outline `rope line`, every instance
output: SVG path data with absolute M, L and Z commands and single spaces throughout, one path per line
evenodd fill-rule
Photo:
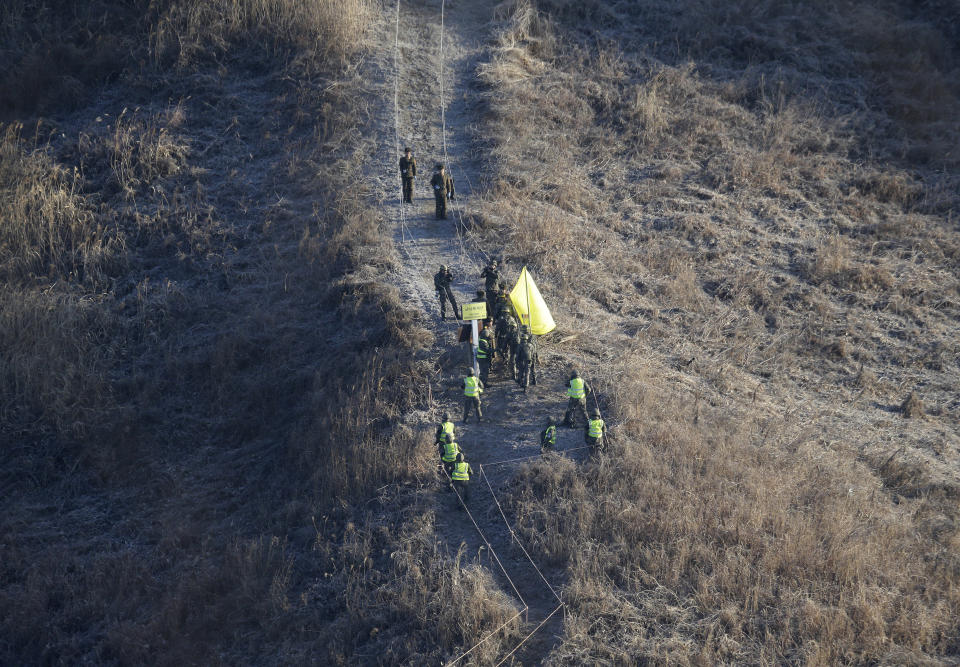
M 508 660 L 516 651 L 547 623 L 547 621 L 559 611 L 566 606 L 562 603 L 557 607 L 535 628 L 508 654 L 495 665 L 498 667 Z
M 513 581 L 502 564 L 496 552 L 475 520 L 473 516 L 457 489 L 456 486 L 451 483 L 452 488 L 463 508 L 466 512 L 481 538 L 494 558 L 509 583 L 517 597 L 523 605 L 526 611 L 529 607 L 517 589 Z
M 399 53 L 399 38 L 400 12 L 401 0 L 396 0 L 395 28 L 394 69 L 395 72 L 394 81 L 394 118 L 395 140 L 395 155 L 400 155 L 400 135 L 399 131 L 400 123 L 399 100 L 399 84 L 400 76 Z M 403 182 L 401 177 L 400 189 L 399 212 L 401 228 L 401 245 L 405 241 L 406 225 L 403 196 Z
M 446 663 L 446 667 L 450 667 L 457 663 L 468 655 L 513 621 L 523 614 L 526 610 L 525 609 L 518 612 L 500 626 L 486 635 L 483 639 L 472 647 L 467 651 L 459 656 L 455 659 Z
M 525 548 L 509 522 L 495 493 L 490 482 L 481 465 L 480 468 L 481 476 L 484 480 L 496 504 L 501 516 L 511 535 L 518 545 L 528 560 L 542 580 L 561 605 L 565 604 L 562 599 L 533 560 Z
M 542 453 L 533 455 L 504 460 L 479 464 L 480 467 L 485 466 L 489 467 L 528 460 L 542 458 Z M 559 456 L 563 455 L 567 452 L 571 452 L 589 448 L 589 445 L 561 450 L 553 453 Z

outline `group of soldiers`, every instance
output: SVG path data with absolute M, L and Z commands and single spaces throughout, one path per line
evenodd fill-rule
M 494 259 L 480 272 L 486 289 L 477 290 L 474 302 L 486 302 L 488 317 L 484 322 L 478 339 L 477 359 L 479 370 L 479 378 L 484 384 L 488 384 L 491 367 L 498 360 L 502 360 L 504 369 L 510 371 L 510 376 L 525 392 L 528 385 L 537 385 L 536 371 L 539 366 L 538 345 L 528 327 L 520 322 L 511 302 L 505 282 L 501 278 L 498 260 Z M 454 280 L 453 274 L 446 265 L 440 265 L 438 272 L 434 276 L 434 283 L 439 302 L 441 318 L 446 319 L 448 302 L 453 311 L 453 317 L 457 318 L 458 306 L 451 287 Z
M 447 201 L 455 199 L 455 190 L 454 181 L 442 163 L 437 163 L 430 180 L 430 185 L 433 191 L 435 199 L 435 215 L 437 219 L 447 219 Z M 402 184 L 403 203 L 413 203 L 414 181 L 417 175 L 417 162 L 408 146 L 399 161 L 399 167 Z
M 480 272 L 486 289 L 478 290 L 474 302 L 486 302 L 488 315 L 480 332 L 476 356 L 479 374 L 471 367 L 461 383 L 463 394 L 463 424 L 475 411 L 478 424 L 483 418 L 481 395 L 489 384 L 491 367 L 498 359 L 503 361 L 503 370 L 509 369 L 511 377 L 526 392 L 529 384 L 537 385 L 536 369 L 539 365 L 538 346 L 528 327 L 519 322 L 500 272 L 498 261 L 494 259 Z M 605 449 L 606 427 L 598 409 L 594 409 L 588 416 L 586 400 L 593 390 L 577 371 L 573 371 L 566 385 L 567 405 L 562 424 L 570 428 L 577 428 L 577 416 L 582 417 L 585 441 L 594 456 Z M 455 426 L 448 411 L 436 431 L 436 442 L 443 469 L 465 504 L 469 498 L 469 483 L 472 470 L 457 441 Z M 457 318 L 457 304 L 451 286 L 454 278 L 448 267 L 442 264 L 434 278 L 442 318 L 446 319 L 446 302 L 450 304 Z M 539 437 L 542 452 L 554 451 L 556 447 L 557 423 L 550 417 Z

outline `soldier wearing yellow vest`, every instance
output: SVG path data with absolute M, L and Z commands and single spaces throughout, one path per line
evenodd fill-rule
M 476 375 L 474 369 L 470 368 L 467 377 L 463 379 L 464 399 L 464 410 L 463 423 L 466 425 L 471 409 L 476 409 L 478 423 L 482 420 L 482 416 L 480 396 L 484 388 L 484 384 Z
M 556 444 L 556 426 L 553 418 L 548 418 L 546 424 L 546 428 L 541 432 L 540 437 L 541 451 L 544 452 L 555 450 Z
M 564 423 L 567 427 L 571 428 L 575 427 L 574 413 L 578 412 L 582 415 L 584 422 L 588 422 L 586 410 L 586 396 L 591 393 L 591 389 L 587 383 L 581 378 L 578 371 L 574 370 L 567 384 L 567 388 L 568 404 L 564 419 Z
M 452 436 L 444 433 L 443 440 L 440 444 L 440 449 L 441 459 L 443 463 L 444 469 L 448 477 L 452 474 L 457 458 L 461 453 L 458 445 L 455 441 Z
M 436 442 L 441 445 L 443 444 L 445 434 L 448 434 L 455 439 L 455 426 L 451 419 L 449 412 L 444 412 L 442 416 L 442 421 L 437 428 L 435 436 Z
M 599 411 L 595 410 L 592 414 L 585 430 L 585 443 L 591 447 L 591 454 L 595 454 L 605 449 L 604 437 L 606 432 L 605 425 Z
M 456 490 L 465 504 L 469 501 L 469 484 L 470 476 L 473 472 L 470 464 L 465 461 L 462 453 L 458 453 L 457 457 L 451 473 L 452 482 Z

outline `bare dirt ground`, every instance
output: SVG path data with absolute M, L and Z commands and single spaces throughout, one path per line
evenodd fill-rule
M 443 93 L 445 104 L 446 135 L 441 115 L 440 64 L 440 2 L 400 3 L 398 52 L 395 65 L 396 5 L 387 3 L 374 30 L 376 83 L 385 102 L 375 121 L 377 146 L 368 177 L 375 205 L 395 222 L 394 241 L 402 257 L 397 271 L 389 278 L 412 304 L 420 308 L 437 339 L 430 353 L 436 361 L 437 385 L 443 389 L 434 395 L 435 411 L 409 416 L 410 423 L 420 429 L 432 428 L 446 409 L 457 422 L 459 443 L 474 468 L 470 512 L 509 576 L 505 577 L 453 493 L 442 484 L 429 491 L 436 510 L 438 537 L 454 555 L 463 545 L 469 556 L 489 566 L 506 593 L 528 606 L 527 632 L 543 622 L 558 606 L 558 599 L 515 543 L 480 472 L 480 465 L 499 496 L 523 461 L 490 465 L 502 461 L 539 455 L 538 435 L 546 416 L 560 417 L 565 406 L 562 362 L 551 350 L 541 344 L 542 378 L 524 394 L 497 362 L 483 397 L 484 420 L 463 425 L 460 382 L 468 367 L 466 345 L 456 343 L 457 321 L 441 320 L 432 278 L 441 263 L 449 265 L 455 276 L 455 292 L 460 302 L 469 301 L 482 282 L 478 275 L 490 256 L 460 224 L 477 207 L 482 163 L 472 142 L 480 106 L 475 74 L 493 18 L 493 2 L 446 3 L 444 15 L 443 44 Z M 433 198 L 428 183 L 434 165 L 443 161 L 456 181 L 457 197 L 451 204 L 447 220 L 435 220 Z M 562 632 L 562 611 L 553 615 L 516 655 L 523 664 L 539 664 Z M 411 146 L 419 164 L 413 204 L 401 210 L 397 161 L 404 146 Z M 581 431 L 559 430 L 557 449 L 578 460 L 583 458 Z M 564 583 L 562 569 L 547 567 L 531 554 L 547 579 L 556 589 Z M 505 276 L 511 288 L 517 276 Z M 398 115 L 392 101 L 396 91 Z

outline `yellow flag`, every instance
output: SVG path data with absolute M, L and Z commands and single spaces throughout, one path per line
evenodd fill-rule
M 529 326 L 532 333 L 538 335 L 546 334 L 554 329 L 556 325 L 549 310 L 527 268 L 523 267 L 517 283 L 509 295 L 515 310 L 520 317 L 521 323 Z

